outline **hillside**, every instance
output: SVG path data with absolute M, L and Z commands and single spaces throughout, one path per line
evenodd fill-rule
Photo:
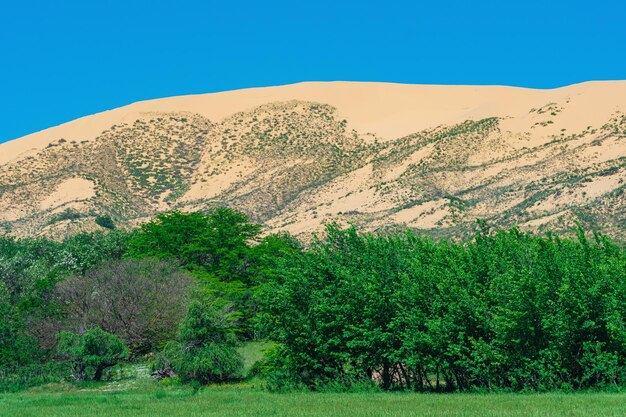
M 374 83 L 310 83 L 145 101 L 89 116 L 0 145 L 0 227 L 17 236 L 43 235 L 58 238 L 84 230 L 99 230 L 94 220 L 98 215 L 109 214 L 120 227 L 138 224 L 160 212 L 172 209 L 189 210 L 224 204 L 242 209 L 271 230 L 286 230 L 297 235 L 317 230 L 328 221 L 350 222 L 370 230 L 402 223 L 434 236 L 462 237 L 471 232 L 478 218 L 500 227 L 516 225 L 533 230 L 570 230 L 575 221 L 626 239 L 626 81 L 584 83 L 550 90 L 487 86 L 429 86 Z

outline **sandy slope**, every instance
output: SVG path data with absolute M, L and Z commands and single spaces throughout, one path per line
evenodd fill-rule
M 540 231 L 544 227 L 566 231 L 576 218 L 607 225 L 607 231 L 626 235 L 626 112 L 626 81 L 586 82 L 557 89 L 541 90 L 496 86 L 445 86 L 350 82 L 315 82 L 145 101 L 89 116 L 0 145 L 0 227 L 19 235 L 46 234 L 57 236 L 97 228 L 93 219 L 97 213 L 111 213 L 121 225 L 133 225 L 171 208 L 196 209 L 215 204 L 228 204 L 248 212 L 273 230 L 286 230 L 295 234 L 307 234 L 329 221 L 350 222 L 373 230 L 397 223 L 437 233 L 447 228 L 451 236 L 471 229 L 476 218 L 489 219 L 501 227 L 519 225 Z M 54 221 L 56 215 L 71 208 L 81 214 L 77 221 Z
M 115 124 L 132 122 L 146 112 L 191 112 L 200 114 L 216 122 L 228 116 L 269 102 L 297 100 L 318 102 L 333 105 L 348 122 L 348 126 L 362 133 L 372 132 L 384 139 L 392 139 L 438 125 L 449 125 L 467 120 L 494 116 L 512 118 L 505 127 L 512 131 L 527 131 L 534 122 L 528 109 L 541 107 L 551 103 L 567 103 L 557 122 L 542 133 L 553 133 L 563 128 L 572 131 L 599 124 L 606 115 L 626 107 L 626 81 L 608 81 L 604 82 L 589 82 L 551 90 L 541 90 L 496 86 L 451 86 L 353 82 L 310 82 L 276 87 L 256 88 L 209 94 L 183 96 L 144 101 L 85 117 L 20 138 L 0 145 L 0 164 L 31 154 L 58 139 L 75 140 L 91 140 L 104 130 Z

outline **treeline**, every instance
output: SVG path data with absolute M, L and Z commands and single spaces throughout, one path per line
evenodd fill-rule
M 219 382 L 241 377 L 241 359 L 235 348 L 240 341 L 257 338 L 257 289 L 274 278 L 277 263 L 285 253 L 300 250 L 300 244 L 288 235 L 278 234 L 260 237 L 261 226 L 250 223 L 244 214 L 228 208 L 217 208 L 206 213 L 166 213 L 130 232 L 115 230 L 105 233 L 81 234 L 60 242 L 43 239 L 18 239 L 0 237 L 0 375 L 12 375 L 19 381 L 29 380 L 19 373 L 24 370 L 37 381 L 46 380 L 38 370 L 61 369 L 51 364 L 65 364 L 64 377 L 74 380 L 101 379 L 107 369 L 126 359 L 139 360 L 149 354 L 157 353 L 158 365 L 170 369 L 184 381 Z
M 484 228 L 471 241 L 464 243 L 434 242 L 409 231 L 388 235 L 363 234 L 330 226 L 326 236 L 304 252 L 296 254 L 281 268 L 280 279 L 265 289 L 263 306 L 272 338 L 281 344 L 273 356 L 269 376 L 273 384 L 295 384 L 314 389 L 328 384 L 348 385 L 373 380 L 385 389 L 436 390 L 504 389 L 516 390 L 571 389 L 626 384 L 626 253 L 604 236 L 596 236 L 590 241 L 581 230 L 575 239 L 562 239 L 555 236 L 538 237 L 515 230 L 491 232 Z
M 244 377 L 237 347 L 245 340 L 263 339 L 276 344 L 253 369 L 273 389 L 318 389 L 366 384 L 391 389 L 446 391 L 479 389 L 534 390 L 626 386 L 626 251 L 606 237 L 578 232 L 577 237 L 537 236 L 517 231 L 492 231 L 483 225 L 472 240 L 461 243 L 430 240 L 411 231 L 371 234 L 332 225 L 306 248 L 289 234 L 261 235 L 261 228 L 235 209 L 217 208 L 205 213 L 167 212 L 136 230 L 77 235 L 62 242 L 0 237 L 0 377 L 12 374 L 26 386 L 20 369 L 36 373 L 39 384 L 47 379 L 38 370 L 57 369 L 66 380 L 103 379 L 107 369 L 124 360 L 150 360 L 158 375 L 198 384 L 232 381 Z

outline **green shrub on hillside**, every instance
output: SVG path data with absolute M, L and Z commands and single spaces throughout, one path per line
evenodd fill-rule
M 68 208 L 63 211 L 51 217 L 48 222 L 49 225 L 62 221 L 67 220 L 73 221 L 84 217 L 82 213 L 70 208 Z
M 110 216 L 106 215 L 101 215 L 96 217 L 95 222 L 98 225 L 102 227 L 107 229 L 114 230 L 116 227 L 114 222 Z

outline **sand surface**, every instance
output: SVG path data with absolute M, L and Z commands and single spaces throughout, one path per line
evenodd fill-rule
M 528 131 L 541 115 L 529 109 L 539 109 L 552 103 L 559 103 L 563 108 L 559 110 L 558 119 L 543 130 L 545 134 L 554 133 L 563 128 L 573 131 L 596 125 L 608 114 L 626 108 L 626 81 L 604 81 L 583 83 L 555 89 L 543 90 L 498 86 L 453 86 L 355 82 L 308 82 L 276 87 L 255 88 L 208 94 L 182 96 L 144 101 L 85 117 L 20 138 L 0 145 L 0 164 L 27 156 L 61 138 L 68 140 L 91 140 L 104 130 L 115 124 L 132 122 L 148 112 L 191 112 L 200 114 L 214 121 L 219 121 L 237 112 L 244 111 L 263 104 L 278 101 L 300 100 L 325 103 L 336 107 L 340 115 L 348 121 L 348 126 L 362 133 L 370 132 L 388 140 L 440 125 L 449 125 L 467 120 L 494 116 L 510 118 L 502 126 L 511 131 Z

